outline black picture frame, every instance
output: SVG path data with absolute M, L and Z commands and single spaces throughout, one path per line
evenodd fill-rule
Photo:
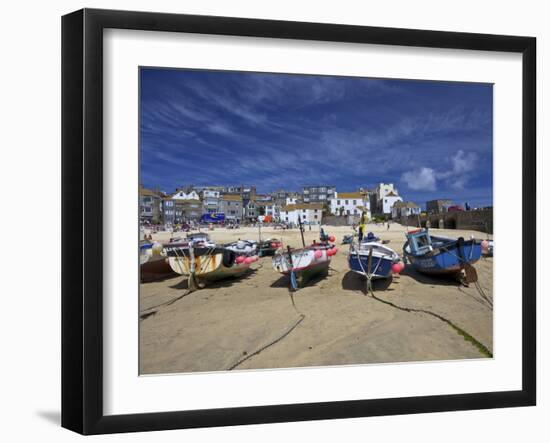
M 525 406 L 536 405 L 536 66 L 536 38 L 525 37 L 417 30 L 205 16 L 84 9 L 63 16 L 62 21 L 62 426 L 83 434 L 94 434 L 281 422 Z M 103 302 L 102 298 L 103 172 L 103 30 L 108 28 L 324 41 L 509 52 L 522 54 L 523 79 L 522 116 L 523 199 L 522 216 L 523 227 L 522 306 L 522 390 L 478 393 L 263 406 L 106 416 L 103 411 Z

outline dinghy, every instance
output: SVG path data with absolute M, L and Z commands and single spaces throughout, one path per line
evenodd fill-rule
M 256 241 L 248 240 L 239 240 L 238 241 L 226 244 L 225 248 L 234 252 L 238 255 L 250 256 L 257 255 L 258 249 L 258 244 Z
M 430 235 L 428 229 L 423 228 L 406 233 L 407 240 L 403 248 L 404 256 L 411 265 L 420 272 L 427 274 L 458 274 L 465 270 L 467 282 L 473 282 L 477 281 L 477 275 L 475 269 L 471 265 L 475 263 L 480 259 L 481 253 L 481 240 L 472 239 L 466 240 L 462 237 L 456 239 L 445 237 Z
M 290 276 L 290 286 L 294 291 L 316 276 L 327 275 L 331 257 L 337 253 L 337 247 L 329 242 L 334 242 L 334 237 L 326 235 L 321 228 L 320 243 L 315 242 L 309 246 L 305 246 L 302 223 L 300 223 L 302 238 L 303 248 L 298 249 L 294 249 L 288 246 L 286 251 L 280 251 L 275 254 L 272 260 L 272 265 L 274 269 L 283 274 Z
M 162 244 L 158 242 L 150 242 L 146 241 L 140 243 L 139 253 L 140 267 L 140 280 L 143 282 L 149 282 L 163 277 L 172 272 L 171 268 L 167 262 L 167 257 Z
M 242 275 L 249 269 L 251 264 L 258 259 L 257 255 L 239 254 L 227 247 L 218 245 L 212 242 L 207 233 L 189 235 L 184 241 L 171 243 L 164 246 L 171 267 L 173 271 L 188 278 L 190 290 L 196 286 L 204 287 L 207 281 L 213 281 Z
M 348 255 L 348 263 L 350 270 L 364 276 L 369 280 L 374 279 L 382 279 L 391 277 L 393 273 L 399 273 L 403 267 L 400 261 L 400 256 L 390 248 L 382 244 L 378 241 L 369 241 L 367 236 L 361 243 L 351 243 Z
M 278 249 L 282 246 L 282 242 L 275 238 L 270 238 L 259 242 L 259 255 L 263 257 L 264 256 L 273 256 Z

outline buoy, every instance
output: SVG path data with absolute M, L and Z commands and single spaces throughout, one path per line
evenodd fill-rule
M 404 264 L 400 262 L 396 263 L 394 263 L 391 268 L 393 274 L 399 274 L 404 268 Z
M 251 264 L 253 261 L 252 257 L 247 257 L 244 259 L 244 263 L 247 264 Z
M 333 250 L 332 255 L 336 255 L 337 251 L 338 253 L 338 249 L 337 247 L 333 247 L 332 250 L 332 252 Z
M 315 250 L 314 255 L 316 259 L 320 259 L 322 256 L 322 251 L 320 250 Z
M 335 242 L 335 236 L 332 235 L 328 237 L 328 240 L 331 242 Z
M 244 256 L 237 256 L 235 261 L 236 261 L 237 264 L 240 264 L 244 262 L 245 258 Z
M 272 243 L 270 244 L 271 248 L 275 249 L 278 248 L 279 244 L 278 246 L 278 243 Z

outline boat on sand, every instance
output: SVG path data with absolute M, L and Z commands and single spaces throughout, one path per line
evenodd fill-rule
M 309 246 L 305 246 L 302 229 L 302 240 L 304 248 L 294 249 L 288 246 L 286 251 L 282 250 L 276 253 L 272 260 L 272 265 L 274 269 L 283 274 L 290 276 L 290 287 L 294 290 L 305 285 L 305 283 L 314 277 L 328 274 L 331 257 L 337 253 L 337 249 L 335 245 L 330 243 L 334 241 L 334 237 L 325 235 L 321 228 L 320 243 L 315 242 Z
M 400 257 L 395 251 L 381 243 L 379 239 L 371 238 L 367 236 L 359 243 L 351 243 L 348 255 L 348 265 L 351 271 L 367 277 L 367 279 L 382 279 L 391 277 L 393 273 L 397 273 L 401 270 Z
M 467 240 L 462 237 L 456 239 L 445 237 L 431 235 L 427 229 L 424 228 L 411 231 L 406 234 L 407 240 L 403 248 L 404 255 L 407 261 L 418 271 L 426 274 L 449 275 L 464 273 L 467 282 L 471 283 L 477 281 L 477 273 L 472 265 L 480 259 L 481 255 L 481 241 L 473 238 Z
M 173 271 L 189 279 L 189 288 L 204 287 L 206 282 L 219 280 L 242 275 L 249 269 L 251 264 L 258 259 L 257 255 L 240 254 L 224 246 L 218 245 L 210 240 L 208 234 L 202 232 L 201 235 L 190 235 L 185 240 L 165 245 L 165 250 L 171 267 Z

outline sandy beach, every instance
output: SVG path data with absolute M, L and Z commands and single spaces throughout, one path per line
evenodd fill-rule
M 162 280 L 140 285 L 140 312 L 153 314 L 140 319 L 140 374 L 150 374 L 226 370 L 238 364 L 234 369 L 282 368 L 396 362 L 489 358 L 493 348 L 493 311 L 474 283 L 467 287 L 452 279 L 427 277 L 408 268 L 390 281 L 377 281 L 374 286 L 375 298 L 365 293 L 365 283 L 362 277 L 347 270 L 347 245 L 340 245 L 343 236 L 352 232 L 350 227 L 328 227 L 324 230 L 335 236 L 339 251 L 332 259 L 328 276 L 314 281 L 290 295 L 288 280 L 271 267 L 271 257 L 264 257 L 252 265 L 251 271 L 243 277 L 213 283 L 170 304 L 163 304 L 185 293 L 188 284 L 182 276 L 174 274 Z M 388 245 L 401 255 L 406 228 L 397 224 L 387 226 L 369 224 L 367 229 L 390 241 Z M 223 243 L 240 239 L 258 239 L 258 228 L 242 228 L 236 231 L 222 228 L 208 232 L 214 241 Z M 481 289 L 492 302 L 493 258 L 483 258 L 475 264 Z M 300 230 L 279 230 L 263 228 L 262 238 L 276 237 L 283 240 L 285 246 L 300 247 Z M 434 233 L 455 237 L 485 239 L 485 233 L 473 231 L 431 229 Z M 306 228 L 305 235 L 307 244 L 319 237 L 318 227 Z M 153 235 L 153 240 L 168 241 L 171 234 L 162 232 Z M 277 341 L 257 354 L 264 346 Z

